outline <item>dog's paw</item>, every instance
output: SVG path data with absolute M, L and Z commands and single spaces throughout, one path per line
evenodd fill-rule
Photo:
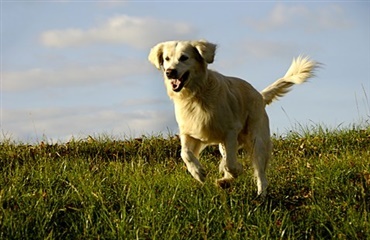
M 233 179 L 229 178 L 222 178 L 217 180 L 216 181 L 216 185 L 221 188 L 224 189 L 230 188 L 231 186 L 231 182 L 232 184 Z
M 241 163 L 237 162 L 236 165 L 235 165 L 231 167 L 225 167 L 225 172 L 227 172 L 229 174 L 234 178 L 236 178 L 243 173 L 243 165 Z
M 256 205 L 260 205 L 266 202 L 267 202 L 267 196 L 265 195 L 258 195 L 252 200 L 252 204 L 253 203 Z
M 191 175 L 197 180 L 201 183 L 204 183 L 206 179 L 207 174 L 205 170 L 203 168 L 200 168 L 196 169 L 192 171 L 190 171 Z
M 258 191 L 257 196 L 258 198 L 265 199 L 267 195 L 267 191 L 265 188 L 264 190 Z
M 197 180 L 202 183 L 204 183 L 207 175 L 207 173 L 204 169 L 199 162 L 186 162 L 187 169 L 192 176 Z
M 197 181 L 201 181 L 199 182 L 204 183 L 206 179 L 207 173 L 203 168 L 200 168 L 198 172 L 199 180 Z

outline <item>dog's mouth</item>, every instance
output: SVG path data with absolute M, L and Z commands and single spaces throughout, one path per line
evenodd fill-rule
M 187 81 L 190 74 L 190 72 L 188 71 L 184 73 L 180 78 L 176 79 L 169 79 L 171 83 L 172 87 L 172 90 L 176 92 L 177 92 L 181 91 L 184 86 L 186 81 Z

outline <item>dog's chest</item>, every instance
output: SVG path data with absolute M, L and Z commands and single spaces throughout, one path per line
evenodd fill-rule
M 212 106 L 199 102 L 193 101 L 185 102 L 175 102 L 175 113 L 177 122 L 179 126 L 180 134 L 186 134 L 191 136 L 204 142 L 212 142 L 218 140 L 221 136 L 222 132 L 222 128 L 219 121 L 217 121 L 217 117 L 213 111 Z

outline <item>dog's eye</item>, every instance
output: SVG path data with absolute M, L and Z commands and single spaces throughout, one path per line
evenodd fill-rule
M 188 56 L 182 55 L 181 56 L 179 59 L 179 61 L 186 61 L 188 58 Z
M 168 57 L 169 56 L 165 57 L 165 61 L 169 61 L 171 59 Z

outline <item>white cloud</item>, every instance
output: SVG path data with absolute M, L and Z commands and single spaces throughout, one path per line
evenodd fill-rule
M 126 44 L 138 48 L 145 48 L 150 47 L 160 41 L 179 38 L 186 38 L 194 36 L 194 28 L 188 24 L 180 22 L 174 22 L 147 17 L 146 18 L 134 17 L 126 15 L 120 15 L 109 19 L 104 23 L 102 25 L 85 30 L 81 29 L 73 28 L 61 30 L 52 30 L 42 33 L 40 38 L 42 43 L 46 46 L 59 48 L 80 46 L 103 43 L 114 44 Z
M 136 137 L 144 134 L 146 135 L 156 133 L 167 133 L 167 129 L 172 126 L 175 131 L 176 125 L 172 111 L 162 110 L 138 110 L 127 112 L 117 109 L 90 107 L 83 107 L 67 108 L 55 107 L 53 108 L 23 109 L 13 110 L 3 108 L 3 113 L 1 130 L 5 137 L 9 137 L 15 140 L 20 139 L 33 142 L 43 140 L 44 136 L 48 139 L 66 141 L 72 136 L 79 138 L 91 135 L 108 134 L 114 137 Z
M 136 74 L 144 74 L 150 71 L 150 65 L 144 60 L 122 60 L 122 61 L 104 65 L 88 66 L 69 66 L 52 69 L 45 69 L 37 68 L 21 71 L 6 71 L 2 73 L 2 91 L 6 92 L 28 90 L 37 89 L 47 87 L 72 87 L 82 85 L 89 85 L 106 82 L 122 81 L 128 76 L 132 76 Z
M 266 18 L 255 20 L 257 19 L 247 19 L 247 24 L 260 31 L 276 30 L 278 29 L 292 27 L 299 28 L 305 31 L 312 32 L 316 32 L 331 29 L 345 29 L 351 27 L 353 23 L 348 18 L 345 14 L 345 12 L 341 6 L 335 5 L 329 5 L 315 9 L 310 8 L 306 5 L 291 5 L 279 3 L 278 2 Z

